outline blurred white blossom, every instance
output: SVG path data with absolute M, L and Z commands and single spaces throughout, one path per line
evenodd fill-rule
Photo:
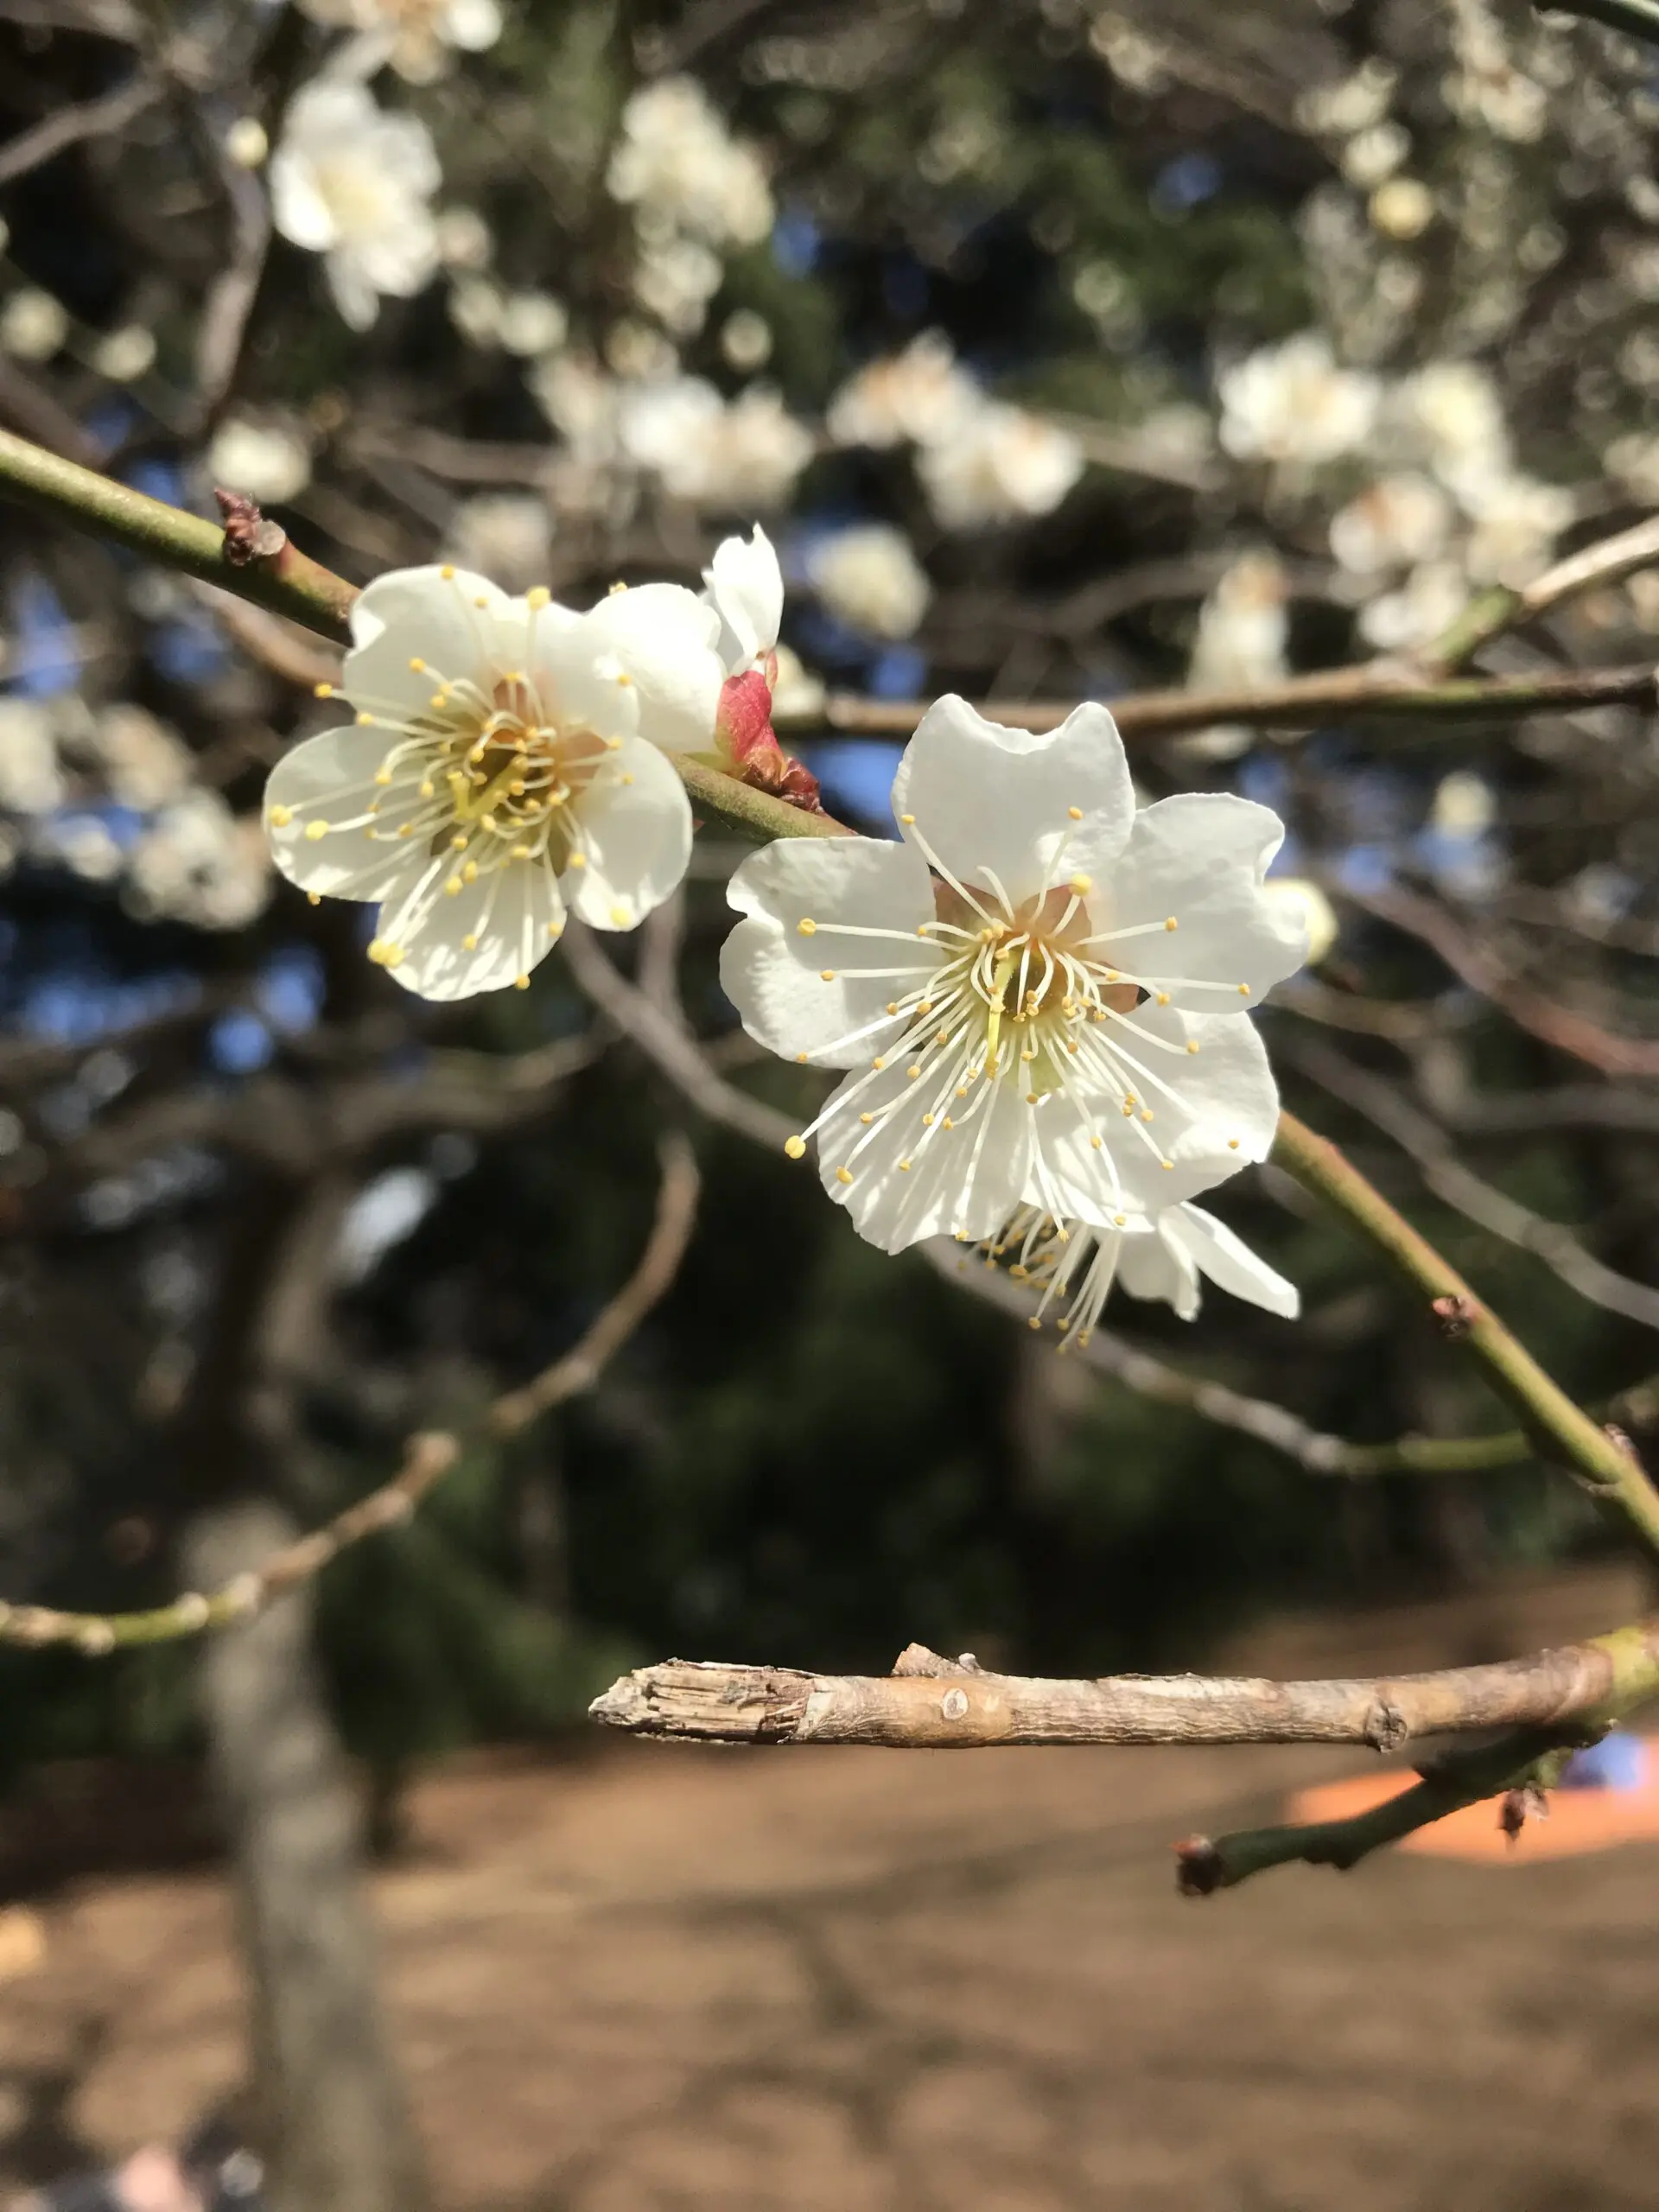
M 1465 503 L 1474 524 L 1465 553 L 1468 574 L 1476 582 L 1498 582 L 1517 588 L 1532 580 L 1548 562 L 1556 538 L 1573 519 L 1576 505 L 1572 493 L 1517 473 L 1468 486 Z
M 46 704 L 20 696 L 0 696 L 0 808 L 27 815 L 47 815 L 61 804 L 66 795 L 53 716 Z
M 118 804 L 148 813 L 179 797 L 190 785 L 193 770 L 192 754 L 179 737 L 145 709 L 131 702 L 118 702 L 104 708 L 92 722 L 85 747 L 97 765 L 107 795 Z
M 1404 242 L 1419 237 L 1434 219 L 1435 203 L 1432 192 L 1419 178 L 1395 175 L 1376 188 L 1369 202 L 1369 215 L 1374 227 L 1391 239 Z
M 1262 348 L 1221 374 L 1217 382 L 1222 405 L 1219 442 L 1235 458 L 1313 467 L 1341 458 L 1365 443 L 1376 420 L 1382 391 L 1376 378 L 1338 366 L 1325 337 L 1306 331 L 1275 346 Z
M 1262 895 L 1270 909 L 1276 909 L 1305 929 L 1307 940 L 1306 963 L 1311 966 L 1321 963 L 1336 944 L 1338 934 L 1338 919 L 1328 897 L 1318 885 L 1304 878 L 1270 876 L 1262 887 Z
M 218 791 L 199 788 L 188 791 L 158 813 L 136 842 L 128 859 L 124 901 L 140 918 L 175 920 L 207 930 L 238 930 L 252 921 L 268 903 L 273 881 L 270 861 L 261 823 L 257 817 L 237 817 Z
M 300 418 L 284 410 L 269 410 L 226 415 L 215 431 L 208 450 L 208 467 L 215 483 L 252 498 L 262 505 L 283 503 L 295 499 L 310 481 L 312 471 L 311 441 Z
M 709 304 L 723 281 L 724 269 L 719 256 L 699 238 L 673 235 L 663 239 L 642 244 L 634 266 L 632 288 L 635 298 L 675 336 L 686 340 L 702 329 Z
M 844 621 L 869 634 L 894 640 L 911 637 L 918 626 L 931 597 L 931 587 L 905 534 L 888 524 L 869 524 L 838 531 L 815 545 L 806 563 L 809 578 L 824 605 Z
M 454 515 L 447 535 L 445 556 L 461 567 L 477 570 L 512 594 L 528 590 L 546 578 L 551 554 L 551 520 L 545 501 L 533 493 L 509 493 L 480 494 L 463 503 Z
M 777 392 L 766 385 L 750 385 L 728 403 L 704 379 L 683 377 L 627 388 L 620 397 L 620 442 L 633 463 L 656 475 L 671 496 L 718 512 L 773 509 L 785 501 L 814 450 L 810 432 L 788 413 Z
M 1489 783 L 1473 771 L 1459 770 L 1445 776 L 1436 788 L 1430 810 L 1430 826 L 1445 836 L 1471 839 L 1482 836 L 1492 827 L 1497 817 L 1496 798 Z
M 1248 690 L 1279 681 L 1287 671 L 1288 619 L 1287 582 L 1281 563 L 1270 549 L 1246 550 L 1230 565 L 1200 607 L 1187 674 L 1188 687 L 1196 690 Z M 1179 741 L 1182 750 L 1201 758 L 1229 759 L 1250 749 L 1255 733 L 1245 724 L 1218 724 Z
M 950 438 L 982 404 L 979 386 L 958 366 L 950 342 L 941 331 L 923 332 L 901 353 L 872 362 L 842 385 L 831 402 L 825 420 L 830 436 L 837 445 L 887 448 L 906 442 L 924 444 Z
M 434 81 L 451 66 L 452 51 L 477 52 L 491 48 L 500 36 L 503 18 L 496 0 L 301 0 L 302 11 L 321 25 L 355 30 L 363 37 L 366 49 L 356 67 L 368 69 L 386 60 L 404 80 L 420 85 Z
M 114 383 L 129 383 L 145 374 L 154 363 L 157 344 L 152 332 L 138 324 L 123 326 L 103 335 L 94 345 L 90 354 L 91 365 L 98 374 Z
M 633 92 L 622 110 L 621 134 L 607 173 L 607 188 L 614 198 L 713 245 L 754 243 L 769 233 L 774 212 L 765 170 L 753 149 L 733 138 L 699 82 L 687 76 L 660 79 Z
M 273 220 L 281 234 L 302 248 L 324 254 L 328 283 L 341 315 L 354 329 L 367 330 L 376 320 L 380 296 L 410 296 L 423 289 L 439 265 L 438 240 L 429 201 L 442 180 L 430 136 L 418 118 L 381 111 L 362 83 L 320 79 L 305 86 L 290 103 L 270 170 Z
M 563 303 L 552 295 L 541 290 L 527 290 L 508 294 L 502 302 L 499 327 L 499 341 L 507 353 L 524 358 L 537 358 L 553 353 L 563 345 L 569 332 L 569 315 Z
M 39 363 L 49 360 L 62 348 L 69 332 L 69 316 L 60 302 L 50 293 L 32 285 L 12 293 L 0 307 L 0 351 L 26 362 Z
M 493 254 L 493 238 L 488 223 L 479 211 L 468 206 L 460 205 L 443 209 L 436 218 L 435 232 L 440 257 L 445 268 L 477 270 L 487 266 Z
M 949 433 L 920 448 L 916 467 L 934 514 L 947 528 L 967 529 L 1046 514 L 1058 506 L 1084 472 L 1084 456 L 1077 439 L 1046 419 L 1001 402 L 982 402 L 954 425 Z
M 1435 559 L 1446 546 L 1452 522 L 1452 506 L 1444 491 L 1428 477 L 1418 472 L 1402 472 L 1380 479 L 1340 509 L 1331 521 L 1329 537 L 1332 552 L 1342 567 L 1357 575 L 1368 576 Z
M 1461 360 L 1433 360 L 1403 379 L 1389 396 L 1386 426 L 1453 490 L 1472 475 L 1501 473 L 1509 466 L 1510 446 L 1501 400 L 1491 376 L 1476 363 Z
M 1370 601 L 1358 616 L 1358 628 L 1367 641 L 1382 652 L 1404 651 L 1427 644 L 1446 630 L 1460 612 L 1469 594 L 1462 568 L 1455 560 L 1428 562 L 1414 569 L 1401 586 Z

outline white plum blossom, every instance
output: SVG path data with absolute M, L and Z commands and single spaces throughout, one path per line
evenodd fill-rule
M 785 1058 L 849 1071 L 814 1122 L 785 1147 L 798 1158 L 816 1132 L 824 1186 L 868 1239 L 893 1252 L 934 1234 L 994 1237 L 1022 1205 L 1109 1229 L 1185 1199 L 1268 1154 L 1276 1121 L 1277 1093 L 1247 1007 L 1303 960 L 1303 929 L 1261 895 L 1283 827 L 1268 810 L 1229 795 L 1181 794 L 1137 812 L 1122 744 L 1105 709 L 1087 703 L 1046 734 L 1001 728 L 952 696 L 931 708 L 907 747 L 893 790 L 899 842 L 857 837 L 780 840 L 743 863 L 729 895 L 742 918 L 723 949 L 721 981 L 751 1035 Z
M 692 77 L 662 78 L 633 92 L 622 110 L 620 137 L 610 164 L 606 183 L 613 198 L 713 245 L 755 243 L 768 235 L 774 212 L 765 171 L 753 149 L 733 138 L 701 85 Z
M 931 599 L 931 584 L 903 531 L 880 523 L 839 530 L 812 548 L 806 563 L 809 578 L 824 605 L 843 620 L 870 635 L 895 641 L 913 636 Z
M 216 429 L 208 449 L 208 467 L 215 484 L 245 494 L 263 505 L 280 504 L 293 500 L 310 482 L 312 472 L 312 442 L 299 417 L 285 410 L 269 410 L 229 414 Z
M 0 351 L 32 364 L 48 361 L 60 351 L 69 334 L 70 319 L 65 308 L 54 295 L 37 287 L 25 287 L 12 293 L 0 308 Z
M 552 550 L 552 522 L 545 499 L 529 492 L 483 493 L 462 503 L 452 517 L 447 537 L 445 556 L 461 567 L 482 572 L 501 581 L 508 590 L 527 591 L 547 575 Z
M 1389 397 L 1386 429 L 1409 448 L 1415 448 L 1440 480 L 1453 490 L 1471 474 L 1501 477 L 1510 467 L 1510 442 L 1497 387 L 1488 372 L 1472 361 L 1450 359 L 1428 362 L 1404 378 Z
M 1026 1207 L 984 1249 L 992 1263 L 1013 1252 L 1009 1276 L 1039 1288 L 1043 1296 L 1028 1325 L 1039 1329 L 1052 1303 L 1059 1302 L 1070 1309 L 1058 1324 L 1070 1344 L 1087 1345 L 1114 1282 L 1135 1298 L 1168 1303 L 1183 1320 L 1195 1319 L 1200 1306 L 1200 1278 L 1207 1278 L 1233 1294 L 1287 1319 L 1299 1316 L 1300 1298 L 1295 1287 L 1258 1257 L 1224 1222 L 1190 1201 L 1164 1208 L 1154 1216 L 1128 1216 L 1121 1227 L 1104 1229 L 1084 1221 L 1056 1222 L 1037 1207 Z
M 1254 353 L 1217 379 L 1223 410 L 1218 435 L 1223 448 L 1236 458 L 1312 467 L 1338 460 L 1363 445 L 1371 432 L 1381 398 L 1381 387 L 1375 376 L 1338 366 L 1325 338 L 1311 330 Z
M 271 875 L 270 855 L 259 819 L 235 816 L 218 791 L 196 788 L 162 808 L 137 840 L 128 857 L 123 902 L 142 919 L 175 919 L 199 928 L 226 931 L 243 928 L 257 918 L 270 900 Z
M 54 716 L 43 704 L 22 696 L 0 696 L 0 809 L 30 816 L 48 815 L 63 804 L 67 793 L 60 763 Z
M 1357 627 L 1367 642 L 1383 652 L 1406 651 L 1427 644 L 1447 629 L 1466 604 L 1470 590 L 1461 566 L 1452 560 L 1423 563 L 1411 571 L 1401 586 L 1368 602 L 1360 613 Z
M 724 267 L 718 255 L 700 238 L 675 235 L 661 240 L 643 240 L 632 274 L 632 290 L 636 300 L 677 338 L 686 340 L 702 330 L 709 303 L 723 283 Z
M 1338 918 L 1327 895 L 1317 884 L 1306 879 L 1288 876 L 1273 876 L 1262 887 L 1262 894 L 1270 906 L 1277 906 L 1304 929 L 1306 939 L 1306 965 L 1314 966 L 1321 963 L 1335 945 L 1340 931 Z
M 270 170 L 273 221 L 282 235 L 300 247 L 323 254 L 330 289 L 344 321 L 359 331 L 373 325 L 381 296 L 411 296 L 423 289 L 440 264 L 437 231 L 429 202 L 442 181 L 437 160 L 427 127 L 416 117 L 383 111 L 361 82 L 327 79 L 308 83 L 290 102 Z
M 1020 408 L 1000 402 L 984 402 L 962 418 L 949 433 L 920 448 L 917 470 L 935 515 L 947 529 L 968 529 L 1044 515 L 1058 507 L 1084 471 L 1084 455 L 1077 440 L 1053 423 Z
M 504 24 L 497 0 L 302 0 L 302 11 L 314 21 L 328 27 L 354 29 L 362 35 L 365 48 L 359 68 L 372 69 L 384 58 L 408 82 L 423 84 L 434 81 L 449 67 L 453 51 L 480 52 L 496 44 Z
M 1417 471 L 1405 471 L 1382 477 L 1339 510 L 1331 522 L 1329 537 L 1332 551 L 1341 566 L 1354 575 L 1370 576 L 1437 558 L 1446 550 L 1453 516 L 1446 493 L 1430 478 Z
M 771 511 L 785 504 L 814 451 L 811 434 L 786 410 L 778 393 L 769 386 L 751 384 L 729 403 L 705 379 L 679 377 L 626 388 L 620 401 L 620 442 L 629 460 L 656 475 L 668 494 L 709 512 Z
M 1555 540 L 1573 518 L 1576 504 L 1571 491 L 1528 477 L 1517 472 L 1487 484 L 1474 483 L 1465 488 L 1465 505 L 1473 524 L 1465 554 L 1468 574 L 1475 582 L 1497 582 L 1517 588 L 1532 581 L 1547 562 Z
M 1246 550 L 1229 565 L 1200 607 L 1186 680 L 1192 690 L 1236 690 L 1261 687 L 1278 681 L 1287 674 L 1289 631 L 1287 582 L 1282 564 L 1269 548 Z M 1182 750 L 1202 758 L 1228 759 L 1249 750 L 1256 734 L 1247 725 L 1226 723 L 1195 732 L 1179 742 Z
M 147 814 L 181 797 L 191 783 L 194 765 L 191 753 L 177 734 L 138 705 L 118 702 L 102 709 L 91 726 L 84 742 L 99 766 L 105 791 L 115 803 Z
M 711 744 L 725 673 L 717 649 L 722 618 L 714 605 L 678 586 L 658 583 L 616 591 L 584 614 L 554 603 L 544 588 L 512 599 L 480 576 L 446 565 L 391 572 L 371 583 L 356 603 L 340 686 L 357 718 L 303 742 L 278 763 L 266 786 L 265 818 L 278 868 L 308 893 L 379 903 L 371 957 L 419 995 L 449 1001 L 527 980 L 563 931 L 568 910 L 602 930 L 631 928 L 673 892 L 688 864 L 692 825 L 683 785 L 661 747 L 693 749 Z
M 885 449 L 906 442 L 924 445 L 950 438 L 983 403 L 979 386 L 957 364 L 950 340 L 939 330 L 921 333 L 900 354 L 877 359 L 856 373 L 836 392 L 826 413 L 826 429 L 837 445 Z

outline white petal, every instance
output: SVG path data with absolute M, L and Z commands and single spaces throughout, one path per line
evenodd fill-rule
M 280 147 L 270 163 L 272 219 L 280 234 L 298 246 L 312 251 L 325 251 L 334 245 L 339 232 L 334 214 L 320 189 L 311 162 L 290 149 Z
M 1141 1300 L 1163 1301 L 1173 1307 L 1179 1318 L 1190 1320 L 1196 1317 L 1200 1301 L 1198 1268 L 1185 1253 L 1158 1234 L 1126 1235 L 1121 1239 L 1116 1280 L 1128 1294 Z M 1173 1209 L 1157 1219 L 1160 1232 L 1165 1223 L 1181 1210 Z
M 1037 1113 L 1037 1139 L 1052 1188 L 1046 1190 L 1034 1181 L 1024 1192 L 1028 1202 L 1110 1226 L 1119 1212 L 1158 1212 L 1220 1182 L 1270 1152 L 1276 1128 L 1279 1099 L 1265 1050 L 1249 1017 L 1195 1015 L 1144 1004 L 1123 1022 L 1103 1026 L 1101 1033 L 1126 1065 L 1126 1085 L 1133 1085 L 1137 1108 L 1125 1116 L 1120 1098 L 1106 1097 L 1080 1109 L 1062 1096 L 1049 1099 Z M 1185 1052 L 1189 1040 L 1200 1047 L 1196 1056 Z
M 1243 982 L 1252 1001 L 1303 963 L 1306 948 L 1306 926 L 1294 910 L 1261 896 L 1266 868 L 1283 839 L 1283 825 L 1270 810 L 1230 795 L 1192 793 L 1166 798 L 1137 814 L 1128 843 L 1108 880 L 1106 904 L 1091 911 L 1099 931 L 1176 918 L 1179 927 L 1097 948 L 1104 957 L 1119 957 L 1126 974 L 1162 980 L 1175 1002 L 1204 1012 L 1219 1012 L 1226 1001 L 1220 989 L 1183 988 L 1174 977 L 1211 979 L 1234 991 Z
M 758 524 L 747 541 L 735 536 L 721 542 L 704 577 L 723 627 L 719 648 L 728 672 L 735 672 L 770 652 L 778 643 L 785 589 L 775 551 Z
M 353 330 L 364 333 L 372 328 L 378 315 L 378 294 L 356 251 L 339 249 L 328 253 L 324 266 L 329 288 L 340 316 Z
M 364 900 L 380 900 L 412 868 L 409 843 L 397 839 L 397 816 L 355 829 L 330 829 L 319 837 L 307 836 L 320 823 L 341 822 L 362 815 L 377 795 L 372 779 L 389 747 L 386 733 L 348 725 L 322 732 L 289 750 L 271 771 L 264 793 L 264 822 L 276 866 L 289 880 L 316 895 Z
M 560 886 L 574 912 L 598 929 L 630 929 L 671 893 L 684 877 L 692 843 L 691 814 L 685 789 L 671 760 L 644 740 L 632 739 L 608 760 L 575 804 L 588 865 L 566 871 Z
M 454 1001 L 514 984 L 544 958 L 564 925 L 563 902 L 550 869 L 539 862 L 510 862 L 485 874 L 453 897 L 441 892 L 413 928 L 404 920 L 398 899 L 389 899 L 382 908 L 378 935 L 397 943 L 404 956 L 387 970 L 405 989 L 434 1001 Z
M 1125 844 L 1135 817 L 1132 786 L 1121 740 L 1109 712 L 1095 703 L 1078 707 L 1056 730 L 1040 733 L 1008 729 L 985 721 L 961 698 L 950 695 L 930 707 L 908 746 L 894 782 L 893 803 L 896 817 L 914 817 L 916 831 L 950 871 L 963 884 L 985 884 L 990 869 L 1016 905 L 1051 883 L 1079 873 L 1099 880 Z
M 927 1236 L 951 1233 L 976 1241 L 995 1235 L 1010 1216 L 1025 1178 L 1030 1114 L 1012 1084 L 996 1084 L 987 1105 L 951 1128 L 922 1126 L 919 1103 L 901 1065 L 895 1065 L 868 1089 L 852 1095 L 859 1077 L 849 1077 L 836 1093 L 847 1105 L 826 1122 L 818 1139 L 821 1179 L 830 1196 L 845 1205 L 861 1235 L 887 1252 L 895 1253 Z M 910 1100 L 883 1125 L 868 1132 L 858 1117 L 908 1093 Z M 852 1179 L 843 1183 L 838 1171 L 844 1167 Z
M 531 626 L 528 657 L 542 705 L 562 726 L 586 729 L 602 739 L 633 740 L 639 729 L 641 704 L 637 684 L 619 664 L 589 615 L 576 615 L 550 601 L 527 616 Z
M 523 608 L 481 576 L 432 566 L 385 572 L 370 582 L 352 610 L 353 649 L 346 656 L 341 686 L 357 708 L 400 719 L 423 713 L 440 682 L 472 681 L 488 690 L 499 672 L 528 660 L 528 642 Z
M 640 734 L 667 750 L 705 750 L 712 745 L 724 671 L 715 651 L 721 625 L 714 608 L 683 587 L 668 584 L 651 584 L 610 594 L 586 616 L 597 647 L 612 654 L 639 689 Z
M 779 839 L 747 859 L 734 874 L 728 893 L 732 906 L 747 918 L 733 931 L 721 952 L 721 982 L 751 1036 L 785 1058 L 843 1068 L 864 1064 L 880 1047 L 871 1036 L 848 1046 L 836 1041 L 866 1027 L 924 977 L 861 976 L 845 970 L 938 967 L 943 957 L 934 944 L 915 934 L 919 924 L 933 916 L 932 893 L 926 865 L 914 850 L 881 839 Z M 837 920 L 903 932 L 892 939 L 837 935 L 829 925 Z M 804 936 L 798 926 L 804 918 L 818 925 Z
M 1246 1300 L 1290 1320 L 1299 1317 L 1300 1297 L 1296 1287 L 1265 1263 L 1225 1224 L 1194 1205 L 1172 1208 L 1158 1218 L 1161 1237 L 1221 1287 Z

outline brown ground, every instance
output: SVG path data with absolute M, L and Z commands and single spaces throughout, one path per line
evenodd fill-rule
M 1353 1757 L 1295 1751 L 702 1753 L 628 1745 L 575 1764 L 477 1764 L 429 1780 L 416 1796 L 416 1850 L 377 1883 L 396 2017 L 446 2205 L 593 2212 L 1609 2212 L 1659 2203 L 1659 1850 L 1640 1845 L 1585 1860 L 1497 1871 L 1393 1856 L 1344 1878 L 1294 1868 L 1202 1904 L 1173 1895 L 1167 1845 L 1179 1834 L 1263 1816 L 1285 1786 L 1351 1770 Z M 80 1878 L 45 1904 L 46 1964 L 0 1988 L 0 2184 L 178 2128 L 236 2077 L 238 2008 L 221 1883 L 204 1873 Z M 1269 1657 L 1297 1663 L 1454 1658 L 1609 1623 L 1627 1599 L 1602 1580 L 1525 1601 L 1525 1635 L 1464 1609 L 1428 1609 L 1344 1631 L 1284 1630 Z

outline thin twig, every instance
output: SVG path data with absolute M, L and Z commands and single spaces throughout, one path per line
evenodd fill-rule
M 118 130 L 163 96 L 164 86 L 142 71 L 98 99 L 61 109 L 0 146 L 0 186 L 7 184 L 40 167 L 78 142 Z
M 0 1604 L 0 1642 L 29 1647 L 66 1643 L 93 1657 L 130 1646 L 172 1641 L 250 1618 L 278 1596 L 318 1573 L 349 1545 L 403 1522 L 461 1455 L 463 1440 L 450 1432 L 412 1435 L 404 1445 L 403 1465 L 391 1481 L 270 1559 L 261 1569 L 240 1575 L 211 1595 L 188 1592 L 166 1606 L 123 1614 L 94 1614 Z M 550 1409 L 588 1388 L 671 1285 L 683 1257 L 695 1221 L 699 1187 L 695 1156 L 683 1135 L 671 1132 L 662 1145 L 662 1174 L 652 1229 L 636 1269 L 573 1348 L 532 1382 L 497 1399 L 485 1417 L 484 1428 L 497 1437 L 512 1436 Z

